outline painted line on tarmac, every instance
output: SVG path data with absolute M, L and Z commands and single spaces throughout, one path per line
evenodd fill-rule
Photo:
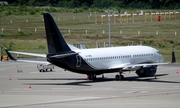
M 159 90 L 157 91 L 162 90 L 167 90 L 169 91 L 180 90 L 180 86 L 170 86 L 168 89 L 167 87 L 163 88 L 146 88 L 148 87 L 144 88 L 143 87 L 141 88 L 127 88 L 123 89 L 113 88 L 99 88 L 81 89 L 65 88 L 51 88 L 44 90 L 35 88 L 34 90 L 32 86 L 30 87 L 32 88 L 26 87 L 28 88 L 13 88 L 10 90 L 5 90 L 2 92 L 20 92 L 18 93 L 23 92 L 30 92 L 28 91 L 35 92 L 59 92 L 59 90 L 64 91 L 70 92 L 73 91 L 79 92 L 84 91 L 94 92 L 99 91 L 120 91 L 130 93 L 137 93 L 135 92 L 145 93 L 147 92 L 157 90 L 155 91 Z
M 15 107 L 27 107 L 28 106 L 33 107 L 34 106 L 35 107 L 39 105 L 44 105 L 53 104 L 51 105 L 56 104 L 62 103 L 73 102 L 86 101 L 93 100 L 97 100 L 104 99 L 104 97 L 94 97 L 96 96 L 92 97 L 93 96 L 89 97 L 74 97 L 66 99 L 50 101 L 40 102 L 29 103 L 23 104 L 12 105 L 0 106 L 0 108 L 4 108 Z
M 125 92 L 122 93 L 132 94 L 131 93 L 133 94 L 138 93 L 138 94 L 149 93 L 151 91 L 127 91 Z
M 145 89 L 150 88 L 154 88 L 151 86 L 145 86 L 143 87 L 132 87 L 132 88 Z
M 3 108 L 16 107 L 23 107 L 27 106 L 26 107 L 28 106 L 33 107 L 34 105 L 34 107 L 38 105 L 48 105 L 52 104 L 50 105 L 64 103 L 76 102 L 80 102 L 94 100 L 100 100 L 111 99 L 115 99 L 124 98 L 129 99 L 135 97 L 141 97 L 154 96 L 167 95 L 171 94 L 175 94 L 180 93 L 179 89 L 178 91 L 173 91 L 172 93 L 172 91 L 157 93 L 141 94 L 133 95 L 123 96 L 119 95 L 121 96 L 111 96 L 95 97 L 78 97 L 72 98 L 61 100 L 49 101 L 45 102 L 29 103 L 21 105 L 13 105 L 3 106 Z M 176 101 L 175 103 L 177 103 Z M 141 102 L 140 104 L 142 104 Z

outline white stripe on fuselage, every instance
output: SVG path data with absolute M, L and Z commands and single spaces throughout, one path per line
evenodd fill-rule
M 136 64 L 150 62 L 162 62 L 162 59 L 161 61 L 157 61 L 160 59 L 158 57 L 162 55 L 160 53 L 158 56 L 158 50 L 155 49 L 151 47 L 145 46 L 127 46 L 123 47 L 118 47 L 100 48 L 87 49 L 79 50 L 75 50 L 75 52 L 80 52 L 79 54 L 92 68 L 97 69 L 108 69 L 111 67 L 122 64 L 122 68 L 124 65 L 131 64 Z

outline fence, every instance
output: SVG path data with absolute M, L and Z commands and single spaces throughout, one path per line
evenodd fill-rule
M 73 33 L 90 34 L 94 32 L 100 34 L 104 34 L 108 33 L 107 29 L 103 29 L 107 27 L 104 27 L 98 30 L 93 29 L 93 27 L 89 28 L 88 26 L 91 24 L 103 24 L 106 26 L 105 24 L 108 24 L 108 19 L 112 24 L 116 25 L 120 25 L 130 23 L 140 23 L 147 22 L 151 23 L 152 22 L 156 23 L 158 21 L 165 22 L 172 22 L 177 21 L 177 23 L 180 19 L 180 15 L 178 11 L 172 10 L 155 11 L 150 11 L 146 10 L 148 11 L 142 11 L 132 12 L 134 11 L 128 12 L 128 11 L 117 13 L 119 14 L 114 13 L 108 14 L 91 13 L 87 14 L 71 14 L 73 15 L 67 14 L 62 14 L 62 13 L 54 15 L 55 22 L 59 25 L 73 25 L 88 24 L 87 28 L 83 29 L 61 29 L 61 32 L 68 33 Z M 0 31 L 3 32 L 9 32 L 6 34 L 15 34 L 21 31 L 30 32 L 38 32 L 43 33 L 44 31 L 44 25 L 42 16 L 34 17 L 33 16 L 29 18 L 24 16 L 22 17 L 12 17 L 12 20 L 9 16 L 9 18 L 1 18 L 0 24 L 1 26 Z M 172 30 L 165 31 L 155 30 L 151 30 L 151 32 L 140 30 L 142 29 L 137 30 L 133 30 L 129 31 L 126 33 L 126 29 L 119 29 L 113 30 L 112 28 L 111 32 L 113 35 L 113 33 L 118 35 L 120 34 L 135 34 L 139 35 L 144 34 L 154 34 L 155 31 L 155 35 L 166 34 L 174 35 L 176 36 L 180 34 L 180 31 L 176 29 Z
M 145 11 L 141 11 L 136 13 L 132 12 L 129 13 L 127 12 L 116 14 L 117 13 L 107 14 L 108 15 L 104 14 L 98 15 L 96 12 L 94 16 L 95 20 L 95 24 L 104 24 L 109 22 L 110 21 L 114 23 L 115 24 L 117 24 L 119 21 L 120 25 L 122 23 L 128 23 L 132 22 L 130 23 L 139 22 L 151 22 L 155 21 L 153 22 L 162 21 L 168 21 L 177 20 L 179 17 L 179 12 L 173 11 L 172 11 L 168 10 L 170 11 L 166 11 L 154 12 L 150 11 L 149 13 Z M 114 20 L 111 20 L 112 19 Z
M 124 35 L 128 34 L 139 35 L 145 34 L 154 35 L 172 35 L 176 36 L 180 35 L 180 31 L 175 31 L 171 30 L 167 31 L 146 31 L 136 30 L 138 31 L 132 30 L 115 30 L 117 31 L 112 31 L 111 34 L 120 35 Z M 74 34 L 78 33 L 79 34 L 90 34 L 94 33 L 103 34 L 108 34 L 108 30 L 101 30 L 101 31 L 94 29 L 61 29 L 62 34 L 63 33 Z M 29 32 L 27 31 L 34 32 L 45 32 L 45 29 L 41 28 L 1 28 L 1 31 L 4 32 L 14 31 L 18 33 L 18 32 L 23 31 Z

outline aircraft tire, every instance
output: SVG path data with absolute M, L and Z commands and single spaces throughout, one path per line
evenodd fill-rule
M 119 75 L 116 75 L 115 78 L 116 81 L 119 81 L 120 77 Z
M 124 80 L 124 76 L 122 75 L 120 75 L 119 80 L 123 81 Z
M 96 80 L 96 75 L 94 74 L 90 74 L 87 76 L 89 80 Z
M 102 79 L 104 79 L 104 74 L 102 74 Z
M 96 80 L 96 74 L 93 74 L 93 80 Z

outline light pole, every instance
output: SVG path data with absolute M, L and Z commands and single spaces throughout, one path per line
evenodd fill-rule
M 0 33 L 0 58 L 1 56 L 1 31 Z
M 111 46 L 111 42 L 110 29 L 110 13 L 109 11 L 108 19 L 108 23 L 109 27 L 108 25 L 109 33 L 109 48 Z

